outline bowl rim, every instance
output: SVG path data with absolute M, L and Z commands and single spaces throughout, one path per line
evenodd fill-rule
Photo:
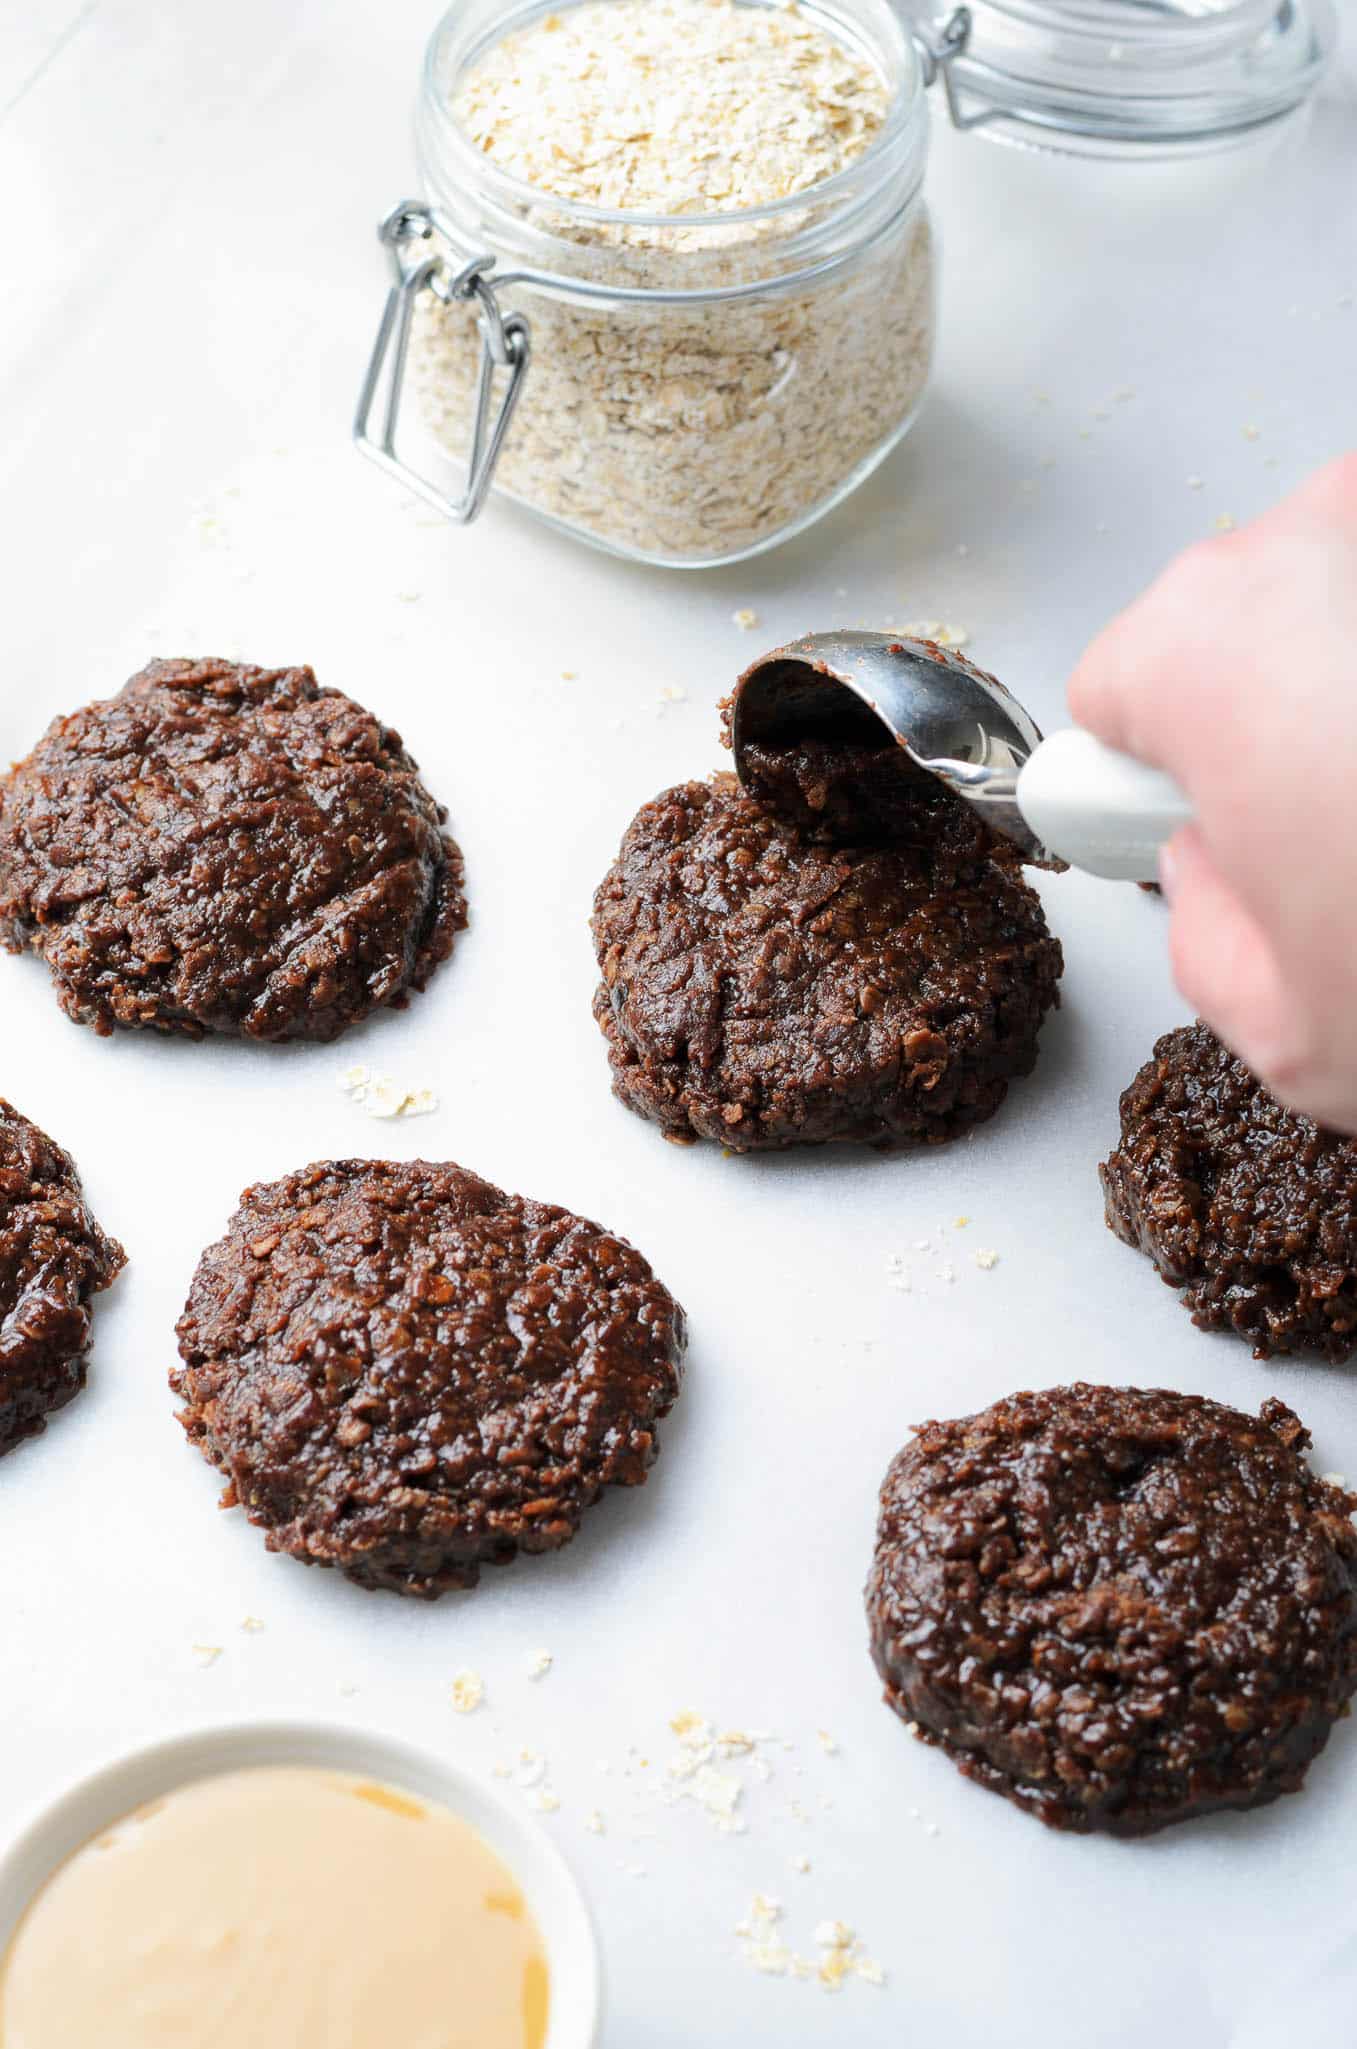
M 22 1817 L 0 1850 L 0 1960 L 4 1957 L 27 1908 L 57 1868 L 104 1827 L 148 1801 L 196 1781 L 234 1771 L 292 1764 L 367 1775 L 444 1806 L 477 1829 L 512 1871 L 536 1917 L 547 1953 L 551 2000 L 545 2049 L 594 2049 L 601 2019 L 602 1975 L 596 1928 L 582 1891 L 568 1863 L 537 1822 L 480 1775 L 426 1747 L 381 1729 L 296 1715 L 191 1725 L 110 1756 Z

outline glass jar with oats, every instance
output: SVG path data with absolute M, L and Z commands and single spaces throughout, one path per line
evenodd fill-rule
M 778 543 L 826 513 L 874 469 L 914 420 L 928 378 L 934 333 L 934 249 L 921 189 L 928 136 L 924 87 L 931 64 L 887 0 L 765 5 L 755 0 L 582 0 L 562 8 L 506 10 L 502 0 L 455 0 L 429 47 L 416 125 L 423 196 L 397 207 L 382 230 L 396 273 L 358 414 L 364 449 L 456 519 L 473 518 L 491 488 L 573 535 L 624 556 L 673 567 L 730 563 Z

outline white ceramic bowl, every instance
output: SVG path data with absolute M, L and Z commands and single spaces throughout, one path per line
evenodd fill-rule
M 292 1765 L 336 1770 L 375 1778 L 451 1810 L 479 1830 L 515 1876 L 535 1916 L 546 1948 L 550 1982 L 549 2023 L 545 2049 L 594 2049 L 600 2022 L 601 1980 L 596 1936 L 583 1897 L 568 1867 L 541 1829 L 507 1798 L 447 1760 L 386 1736 L 336 1725 L 303 1721 L 272 1721 L 221 1726 L 179 1735 L 124 1756 L 76 1784 L 23 1828 L 0 1859 L 0 1952 L 2 1956 L 29 1901 L 66 1858 L 117 1818 L 187 1782 L 252 1767 Z

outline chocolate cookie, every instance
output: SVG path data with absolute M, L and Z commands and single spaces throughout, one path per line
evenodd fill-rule
M 1338 1135 L 1281 1106 L 1201 1023 L 1167 1033 L 1120 1100 L 1122 1140 L 1101 1169 L 1109 1227 L 1151 1258 L 1164 1281 L 1179 1289 L 1198 1326 L 1232 1330 L 1253 1343 L 1258 1356 L 1307 1349 L 1337 1362 L 1357 1348 L 1357 1139 Z
M 738 1151 L 836 1139 L 902 1144 L 943 1140 L 993 1114 L 1013 1077 L 1031 1071 L 1041 1017 L 1056 1002 L 1062 951 L 1047 929 L 1039 899 L 1010 860 L 993 859 L 988 835 L 948 816 L 955 847 L 940 827 L 908 837 L 875 814 L 867 838 L 840 843 L 843 805 L 825 800 L 833 831 L 742 794 L 730 775 L 669 790 L 639 811 L 595 899 L 593 930 L 602 979 L 593 1007 L 606 1038 L 617 1096 L 677 1141 L 709 1136 Z
M 308 667 L 274 670 L 203 660 L 153 662 L 112 698 L 55 721 L 33 752 L 0 783 L 0 942 L 16 953 L 29 946 L 47 959 L 63 1010 L 100 1032 L 145 1026 L 195 1037 L 214 1031 L 264 1040 L 329 1040 L 374 1009 L 422 988 L 466 921 L 461 858 L 398 735 L 337 691 L 320 689 Z
M 657 1454 L 655 1426 L 677 1397 L 685 1338 L 684 1313 L 629 1244 L 563 1209 L 511 1196 L 454 1165 L 347 1160 L 319 1164 L 246 1192 L 224 1238 L 203 1254 L 178 1331 L 183 1366 L 171 1375 L 188 1435 L 228 1479 L 223 1505 L 242 1504 L 270 1546 L 313 1564 L 336 1565 L 358 1584 L 426 1597 L 476 1584 L 481 1565 L 563 1546 L 607 1485 L 640 1485 Z
M 924 1425 L 891 1465 L 882 1490 L 875 1559 L 867 1591 L 872 1650 L 890 1705 L 974 1779 L 1058 1828 L 1136 1836 L 1214 1809 L 1255 1807 L 1298 1788 L 1357 1684 L 1357 1497 L 1314 1476 L 1303 1457 L 1309 1434 L 1281 1402 L 1266 1401 L 1257 1420 L 1203 1398 L 1166 1392 L 1077 1385 L 1003 1399 L 976 1416 Z
M 91 1344 L 90 1296 L 108 1287 L 126 1262 L 122 1247 L 102 1232 L 83 1200 L 79 1177 L 69 1154 L 0 1098 L 0 1455 L 44 1429 L 46 1416 L 71 1401 L 85 1384 L 85 1359 Z

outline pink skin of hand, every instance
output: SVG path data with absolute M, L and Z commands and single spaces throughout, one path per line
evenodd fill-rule
M 1160 871 L 1170 905 L 1172 969 L 1183 996 L 1283 1102 L 1338 1130 L 1357 1131 L 1357 456 L 1356 452 L 1331 463 L 1253 524 L 1190 548 L 1089 645 L 1068 685 L 1072 717 L 1106 742 L 1172 774 L 1192 801 L 1196 821 L 1165 848 Z

